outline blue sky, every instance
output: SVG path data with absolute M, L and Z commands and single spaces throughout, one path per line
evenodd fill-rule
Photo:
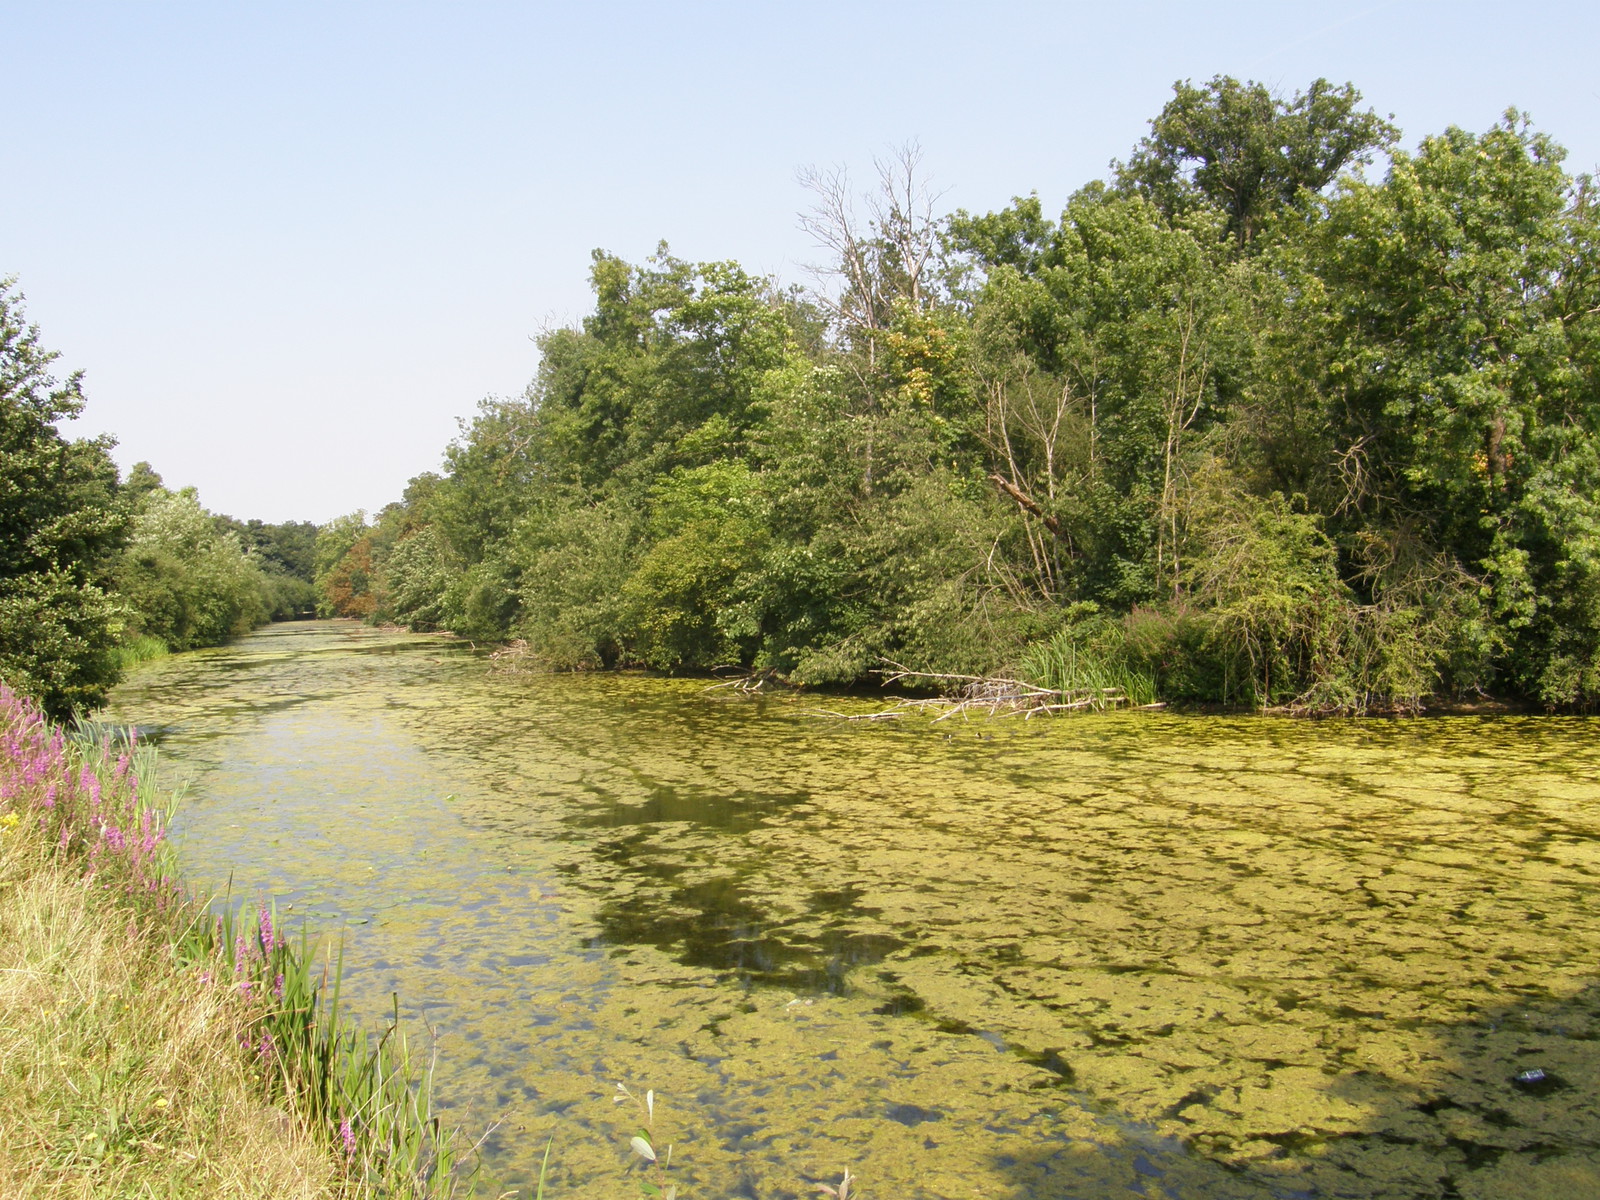
M 84 368 L 90 405 L 78 432 L 115 434 L 122 464 L 148 458 L 172 486 L 195 484 L 208 507 L 242 517 L 319 520 L 396 499 L 409 476 L 436 467 L 445 444 L 483 396 L 518 394 L 537 368 L 536 333 L 586 313 L 589 251 L 598 246 L 639 261 L 663 238 L 683 258 L 728 259 L 796 283 L 818 256 L 794 218 L 808 200 L 794 176 L 806 164 L 847 166 L 864 187 L 875 155 L 915 138 L 946 209 L 988 210 L 1035 189 L 1051 209 L 1133 147 L 1180 78 L 1255 77 L 1291 93 L 1319 76 L 1353 83 L 1414 142 L 1451 124 L 1482 130 L 1513 104 L 1568 147 L 1573 170 L 1600 164 L 1600 5 L 1589 3 L 1125 3 L 601 4 L 471 3 L 0 3 L 0 68 L 7 116 L 0 185 L 0 275 L 14 274 L 63 369 Z

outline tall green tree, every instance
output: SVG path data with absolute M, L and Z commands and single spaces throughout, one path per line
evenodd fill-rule
M 84 406 L 81 372 L 59 381 L 50 370 L 59 355 L 42 347 L 37 326 L 28 323 L 13 280 L 0 281 L 0 680 L 35 698 L 55 717 L 99 704 L 118 675 L 114 650 L 121 627 L 121 613 L 107 586 L 109 570 L 126 535 L 129 518 L 118 498 L 117 472 L 109 454 L 110 438 L 67 440 L 57 428 L 58 422 L 76 416 Z
M 1151 130 L 1125 164 L 1113 164 L 1123 185 L 1145 194 L 1165 212 L 1176 215 L 1203 203 L 1225 212 L 1228 232 L 1241 247 L 1250 243 L 1269 214 L 1293 205 L 1303 193 L 1321 192 L 1350 164 L 1370 162 L 1374 154 L 1393 145 L 1397 130 L 1370 110 L 1359 111 L 1361 95 L 1351 84 L 1334 85 L 1321 78 L 1289 99 L 1275 94 L 1265 85 L 1219 75 L 1201 88 L 1185 80 L 1174 84 L 1174 97 L 1151 123 Z
M 1483 582 L 1491 613 L 1510 653 L 1501 660 L 1514 686 L 1558 705 L 1600 701 L 1600 342 L 1600 243 L 1589 181 L 1567 176 L 1560 147 L 1514 112 L 1482 136 L 1456 128 L 1425 140 L 1416 154 L 1399 154 L 1382 184 L 1350 186 L 1315 232 L 1315 251 L 1334 314 L 1325 396 L 1344 486 L 1339 505 L 1350 523 L 1374 530 L 1419 528 Z
M 129 606 L 129 627 L 135 634 L 157 638 L 173 651 L 218 644 L 263 622 L 271 615 L 271 587 L 258 559 L 245 551 L 236 533 L 219 523 L 200 503 L 192 487 L 173 492 L 157 486 L 146 489 L 137 504 L 129 543 L 118 562 L 114 576 L 119 593 Z

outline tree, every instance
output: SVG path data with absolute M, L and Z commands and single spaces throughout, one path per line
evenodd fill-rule
M 1374 153 L 1392 146 L 1398 131 L 1371 111 L 1356 111 L 1362 95 L 1349 83 L 1337 87 L 1320 78 L 1288 101 L 1261 84 L 1219 75 L 1203 88 L 1182 80 L 1174 85 L 1174 94 L 1126 164 L 1113 163 L 1122 185 L 1146 195 L 1171 216 L 1204 202 L 1227 213 L 1227 230 L 1241 248 L 1250 243 L 1268 215 L 1294 204 L 1303 192 L 1319 192 L 1351 164 L 1370 162 Z
M 1562 168 L 1563 150 L 1514 112 L 1481 136 L 1456 128 L 1424 141 L 1416 155 L 1398 154 L 1383 184 L 1350 186 L 1332 205 L 1314 243 L 1337 320 L 1331 328 L 1326 420 L 1342 450 L 1345 522 L 1367 532 L 1416 527 L 1479 578 L 1496 624 L 1512 650 L 1504 666 L 1517 689 L 1560 706 L 1600 702 L 1600 348 L 1600 231 L 1585 179 L 1573 180 Z
M 130 605 L 129 624 L 140 635 L 158 638 L 173 651 L 216 645 L 259 624 L 269 616 L 268 586 L 257 560 L 245 552 L 236 533 L 220 526 L 216 518 L 201 506 L 193 488 L 172 492 L 158 486 L 148 489 L 140 499 L 129 544 L 114 572 L 119 592 Z
M 59 382 L 49 370 L 59 355 L 40 346 L 37 326 L 28 324 L 12 279 L 0 281 L 0 680 L 37 699 L 53 717 L 100 704 L 118 675 L 114 651 L 121 624 L 118 608 L 105 586 L 108 568 L 125 535 L 128 518 L 119 501 L 116 469 L 109 455 L 110 438 L 66 440 L 55 426 L 83 410 L 81 372 Z

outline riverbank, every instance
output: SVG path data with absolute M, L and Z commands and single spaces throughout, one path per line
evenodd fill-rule
M 227 1196 L 272 1198 L 431 1197 L 453 1194 L 451 1143 L 427 1110 L 427 1076 L 412 1067 L 403 1037 L 392 1030 L 373 1043 L 338 1014 L 337 967 L 314 961 L 309 945 L 284 940 L 268 911 L 219 920 L 182 886 L 164 839 L 171 803 L 156 793 L 150 753 L 129 741 L 77 739 L 45 721 L 33 706 L 0 684 L 0 1194 L 38 1196 Z

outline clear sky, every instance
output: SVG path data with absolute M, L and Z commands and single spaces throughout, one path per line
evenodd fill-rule
M 1381 114 L 1393 113 L 1408 145 L 1451 124 L 1482 131 L 1514 104 L 1568 148 L 1573 170 L 1600 163 L 1600 3 L 1466 3 L 938 3 L 418 3 L 0 0 L 0 74 L 7 117 L 0 152 L 0 275 L 14 274 L 61 368 L 85 370 L 89 407 L 76 432 L 115 434 L 122 465 L 149 459 L 172 486 L 195 485 L 209 508 L 244 518 L 319 520 L 396 499 L 408 478 L 430 468 L 481 397 L 520 393 L 537 368 L 536 333 L 585 315 L 589 253 L 598 246 L 640 261 L 664 238 L 682 258 L 728 259 L 796 283 L 817 255 L 794 218 L 807 203 L 797 167 L 847 165 L 864 186 L 874 155 L 916 138 L 945 207 L 985 211 L 1036 190 L 1050 209 L 1131 149 L 1180 78 L 1254 77 L 1290 93 L 1320 76 L 1354 83 Z

